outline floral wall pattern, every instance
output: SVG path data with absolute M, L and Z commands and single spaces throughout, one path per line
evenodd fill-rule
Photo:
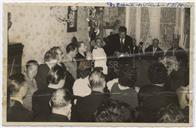
M 22 6 L 9 6 L 8 12 L 9 11 L 12 15 L 12 26 L 9 31 L 9 39 L 10 43 L 14 43 L 19 42 L 23 44 L 24 46 L 22 62 L 23 67 L 29 59 L 34 59 L 41 63 L 43 62 L 43 58 L 46 51 L 50 48 L 54 46 L 60 46 L 64 52 L 66 47 L 68 43 L 70 43 L 72 37 L 75 36 L 77 37 L 79 41 L 83 41 L 88 44 L 88 23 L 86 22 L 87 14 L 85 13 L 86 9 L 85 7 L 80 7 L 78 10 L 78 20 L 77 24 L 78 24 L 77 32 L 72 32 L 68 33 L 67 30 L 67 25 L 60 22 L 55 18 L 54 13 L 49 6 L 24 6 L 20 5 Z M 57 10 L 59 16 L 63 16 L 67 17 L 67 7 L 60 6 Z

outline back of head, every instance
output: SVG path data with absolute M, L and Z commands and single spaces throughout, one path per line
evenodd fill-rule
M 51 99 L 51 105 L 54 109 L 54 107 L 57 108 L 67 106 L 71 103 L 72 97 L 71 93 L 67 90 L 63 89 L 58 89 L 54 92 L 53 93 Z
M 49 62 L 53 59 L 57 59 L 56 60 L 58 59 L 58 54 L 52 49 L 51 51 L 51 49 L 47 51 L 44 56 L 44 62 Z
M 150 80 L 153 84 L 162 84 L 166 82 L 167 80 L 167 71 L 164 65 L 160 63 L 154 63 L 149 67 L 148 71 L 148 75 Z
M 123 86 L 132 87 L 134 86 L 137 79 L 137 73 L 135 68 L 134 68 L 130 65 L 123 65 L 125 66 L 120 66 L 119 75 L 119 84 Z
M 52 68 L 49 72 L 47 78 L 47 79 L 49 83 L 49 87 L 51 85 L 55 85 L 59 84 L 60 81 L 65 79 L 66 74 L 65 73 L 65 72 L 62 67 L 57 64 L 53 67 Z
M 10 96 L 14 96 L 16 94 L 20 91 L 20 88 L 24 86 L 25 78 L 25 76 L 24 75 L 20 73 L 21 74 L 15 74 L 9 77 L 10 82 L 8 86 L 8 91 Z
M 109 101 L 102 104 L 98 107 L 94 115 L 96 123 L 97 122 L 130 122 L 134 121 L 134 117 L 133 112 L 127 104 L 123 103 L 113 100 L 109 100 Z
M 105 85 L 105 77 L 101 69 L 97 68 L 95 68 L 91 73 L 89 77 L 89 80 L 91 89 L 103 87 L 104 89 Z
M 67 45 L 66 50 L 67 53 L 71 53 L 69 52 L 74 51 L 77 49 L 77 44 L 71 43 Z
M 166 106 L 161 108 L 158 112 L 157 115 L 157 121 L 163 123 L 187 123 L 188 121 L 185 116 L 181 109 L 176 105 L 172 104 L 170 104 Z

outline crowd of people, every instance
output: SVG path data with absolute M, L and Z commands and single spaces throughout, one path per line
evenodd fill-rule
M 168 49 L 166 53 L 160 48 L 158 39 L 153 39 L 152 44 L 144 50 L 143 48 L 144 42 L 140 42 L 137 47 L 136 40 L 127 35 L 126 28 L 122 26 L 119 29 L 119 34 L 111 35 L 104 39 L 98 37 L 91 42 L 90 51 L 84 42 L 77 41 L 75 36 L 66 47 L 66 53 L 58 46 L 53 47 L 46 52 L 44 56 L 44 63 L 40 64 L 35 60 L 29 60 L 26 64 L 26 69 L 24 73 L 12 74 L 9 78 L 8 84 L 7 113 L 7 121 L 16 122 L 140 122 L 183 123 L 189 122 L 189 71 L 188 56 L 186 51 L 179 47 L 179 38 L 173 40 L 172 47 Z M 134 66 L 136 61 L 143 60 L 149 61 L 150 65 L 148 68 L 147 76 L 151 83 L 146 85 L 140 86 L 136 84 L 138 77 L 144 77 L 136 75 L 139 69 Z

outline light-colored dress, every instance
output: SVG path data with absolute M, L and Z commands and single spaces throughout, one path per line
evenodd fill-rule
M 77 79 L 74 83 L 73 88 L 73 94 L 76 96 L 84 97 L 90 95 L 91 94 L 91 90 L 89 86 L 89 82 L 88 75 L 87 77 L 83 79 L 81 78 Z
M 105 52 L 103 48 L 94 48 L 92 52 L 92 57 L 94 61 L 95 59 L 94 66 L 95 67 L 102 67 L 103 68 L 103 72 L 104 74 L 108 74 L 108 68 L 106 64 L 107 62 L 107 57 Z

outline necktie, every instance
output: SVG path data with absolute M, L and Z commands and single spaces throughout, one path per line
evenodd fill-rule
M 123 39 L 122 38 L 120 39 L 121 51 L 123 48 Z

